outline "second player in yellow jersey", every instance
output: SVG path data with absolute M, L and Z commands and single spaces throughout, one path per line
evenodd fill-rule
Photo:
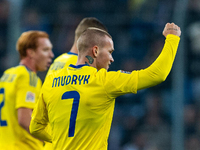
M 5 71 L 3 75 L 0 80 L 0 136 L 0 149 L 3 150 L 20 150 L 24 149 L 29 150 L 37 150 L 35 149 L 41 150 L 43 147 L 43 143 L 29 134 L 28 132 L 19 125 L 17 118 L 17 114 L 16 112 L 18 108 L 23 107 L 33 109 L 35 106 L 36 100 L 37 100 L 42 83 L 40 79 L 37 76 L 35 72 L 31 71 L 23 65 L 19 65 L 19 66 L 11 68 Z

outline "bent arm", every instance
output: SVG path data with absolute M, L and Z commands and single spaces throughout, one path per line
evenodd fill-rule
M 29 128 L 31 134 L 35 137 L 41 140 L 47 141 L 48 142 L 52 142 L 51 134 L 50 136 L 46 130 L 45 130 L 48 124 L 48 117 L 46 107 L 46 105 L 43 99 L 43 95 L 41 94 L 36 105 L 36 106 L 33 111 L 31 120 Z
M 157 59 L 156 59 L 152 65 L 145 69 L 138 72 L 138 90 L 154 86 L 164 81 L 166 81 L 165 80 L 170 72 L 171 69 L 174 61 L 180 39 L 178 36 L 172 34 L 168 34 L 165 41 L 165 44 L 161 53 Z
M 52 142 L 52 138 L 51 135 L 48 134 L 45 130 L 46 126 L 47 126 L 46 124 L 42 124 L 37 122 L 33 120 L 32 119 L 30 125 L 29 129 L 31 134 L 35 137 L 41 140 L 46 141 L 51 143 Z
M 29 127 L 31 119 L 32 109 L 21 107 L 20 109 L 19 107 L 17 111 L 18 115 L 18 121 L 19 125 L 23 127 L 26 131 L 30 133 L 29 131 Z

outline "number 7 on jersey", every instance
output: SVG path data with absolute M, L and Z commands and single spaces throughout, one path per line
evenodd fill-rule
M 79 105 L 80 95 L 77 91 L 69 91 L 67 92 L 66 92 L 63 94 L 61 99 L 64 100 L 71 99 L 71 98 L 75 99 L 73 101 L 71 113 L 70 120 L 69 128 L 69 132 L 68 136 L 71 137 L 73 137 L 74 136 L 75 128 L 76 121 L 78 109 Z

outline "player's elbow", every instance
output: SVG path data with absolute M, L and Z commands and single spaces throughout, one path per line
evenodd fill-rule
M 35 137 L 37 137 L 38 131 L 39 130 L 36 130 L 33 128 L 29 126 L 29 130 L 30 134 L 34 136 Z
M 167 77 L 167 75 L 165 74 L 160 74 L 157 78 L 157 84 L 159 84 L 165 81 Z
M 28 132 L 29 132 L 29 126 L 26 124 L 19 122 L 19 125 L 23 128 Z
M 46 132 L 45 130 L 45 126 L 39 124 L 33 121 L 32 120 L 29 128 L 30 132 L 31 135 L 38 139 L 43 140 L 41 141 L 46 141 L 52 143 L 52 139 L 51 135 Z
M 34 136 L 35 137 L 37 137 L 38 133 L 39 132 L 40 132 L 36 125 L 38 124 L 33 121 L 31 121 L 29 128 L 29 130 L 30 134 Z
M 157 69 L 152 73 L 153 75 L 156 79 L 158 83 L 162 83 L 162 82 L 166 81 L 167 78 L 170 72 L 170 69 L 168 68 L 162 68 L 162 69 L 158 67 L 159 68 L 155 68 Z
M 155 74 L 155 71 L 152 75 L 151 73 L 151 80 L 154 82 L 151 82 L 155 84 L 153 85 L 157 85 L 165 81 L 167 77 L 168 73 L 164 72 L 159 71 L 161 72 L 156 72 Z

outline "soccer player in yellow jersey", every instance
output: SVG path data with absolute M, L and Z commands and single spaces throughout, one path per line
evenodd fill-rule
M 20 56 L 20 62 L 18 66 L 10 68 L 5 71 L 3 75 L 0 79 L 0 150 L 43 150 L 43 141 L 39 140 L 32 136 L 29 132 L 29 126 L 31 118 L 32 111 L 35 106 L 41 88 L 42 82 L 39 78 L 36 73 L 38 71 L 43 71 L 47 70 L 50 65 L 54 56 L 52 49 L 52 45 L 46 32 L 38 31 L 28 31 L 23 33 L 19 38 L 16 47 L 18 52 Z
M 89 27 L 94 27 L 107 31 L 107 28 L 103 25 L 101 21 L 100 22 L 97 18 L 91 17 L 87 17 L 83 19 L 82 19 L 80 23 L 78 25 L 75 31 L 75 36 L 73 45 L 71 49 L 68 53 L 65 53 L 57 57 L 54 61 L 50 67 L 46 76 L 47 76 L 53 72 L 54 72 L 63 68 L 63 67 L 67 67 L 71 64 L 76 64 L 78 57 L 78 50 L 76 44 L 77 46 L 77 41 L 83 31 L 87 29 Z M 53 150 L 52 145 L 51 143 L 45 143 L 44 150 Z M 49 126 L 47 129 L 48 132 L 51 132 L 51 130 Z
M 115 102 L 115 98 L 126 93 L 137 93 L 138 90 L 154 86 L 164 81 L 167 77 L 170 71 L 178 48 L 181 32 L 179 27 L 173 23 L 167 23 L 163 31 L 163 35 L 166 37 L 165 44 L 161 53 L 158 57 L 148 68 L 141 70 L 136 70 L 129 73 L 121 71 L 107 71 L 110 65 L 114 60 L 112 56 L 114 49 L 112 38 L 107 32 L 96 28 L 89 28 L 84 32 L 82 33 L 77 42 L 78 52 L 78 60 L 76 65 L 71 65 L 56 72 L 49 75 L 43 85 L 36 108 L 34 109 L 30 126 L 30 133 L 39 138 L 53 143 L 54 150 L 106 150 L 113 114 Z M 52 135 L 50 135 L 44 130 L 49 122 L 52 128 Z

